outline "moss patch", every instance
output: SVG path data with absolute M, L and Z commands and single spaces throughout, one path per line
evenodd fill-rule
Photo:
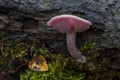
M 36 44 L 36 39 L 33 40 L 30 44 L 23 42 L 9 42 L 5 36 L 8 35 L 7 32 L 2 32 L 0 38 L 1 36 L 0 45 L 0 69 L 2 70 L 0 73 L 0 74 L 4 72 L 4 74 L 0 75 L 0 80 L 4 80 L 4 79 L 6 76 L 12 80 L 19 80 L 17 79 L 24 80 L 116 80 L 120 79 L 120 73 L 117 69 L 113 69 L 108 66 L 110 65 L 109 60 L 108 60 L 104 57 L 100 58 L 101 53 L 97 51 L 94 50 L 95 43 L 91 43 L 87 42 L 80 48 L 81 51 L 86 54 L 87 58 L 87 59 L 86 63 L 82 64 L 75 61 L 71 58 L 69 57 L 67 58 L 63 57 L 63 55 L 52 53 L 45 47 L 41 45 L 41 46 Z M 28 63 L 31 59 L 34 56 L 38 54 L 42 54 L 45 57 L 48 64 L 49 70 L 45 72 L 36 72 L 28 69 Z

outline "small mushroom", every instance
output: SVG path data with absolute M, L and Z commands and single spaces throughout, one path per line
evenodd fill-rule
M 72 15 L 58 15 L 60 16 L 56 16 L 49 20 L 47 24 L 49 26 L 50 26 L 55 29 L 62 33 L 66 33 L 66 35 L 67 47 L 70 54 L 74 59 L 82 63 L 84 63 L 86 59 L 87 58 L 83 55 L 82 54 L 81 52 L 77 50 L 75 42 L 76 36 L 76 32 L 82 32 L 88 30 L 90 25 L 91 25 L 93 24 L 89 21 L 79 17 Z

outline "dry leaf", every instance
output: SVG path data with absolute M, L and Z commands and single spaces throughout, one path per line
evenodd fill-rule
M 40 72 L 47 71 L 48 70 L 48 66 L 46 61 L 44 57 L 42 56 L 44 55 L 39 55 L 41 54 L 34 56 L 30 62 L 29 60 L 29 67 L 31 70 L 38 71 L 42 71 Z

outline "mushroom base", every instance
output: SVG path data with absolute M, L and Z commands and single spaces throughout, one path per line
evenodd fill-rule
M 86 57 L 85 56 L 81 54 L 81 52 L 77 50 L 75 42 L 76 37 L 76 33 L 67 33 L 66 37 L 67 45 L 68 50 L 71 56 L 76 60 L 82 63 L 84 63 L 86 59 Z

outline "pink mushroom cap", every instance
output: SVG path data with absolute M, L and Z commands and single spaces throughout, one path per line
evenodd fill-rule
M 54 17 L 48 21 L 47 25 L 52 27 L 62 33 L 69 33 L 78 32 L 82 32 L 88 30 L 90 25 L 91 25 L 93 24 L 89 21 L 79 17 L 72 15 L 62 15 Z

